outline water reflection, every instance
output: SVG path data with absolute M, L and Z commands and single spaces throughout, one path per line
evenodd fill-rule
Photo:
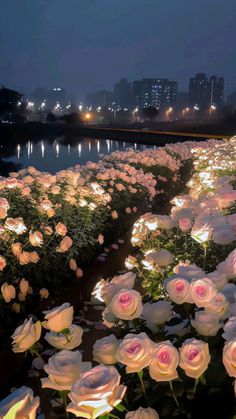
M 78 138 L 78 141 L 72 140 L 71 142 L 64 138 L 57 138 L 51 141 L 46 139 L 34 140 L 30 139 L 20 144 L 8 142 L 0 144 L 0 175 L 6 175 L 7 171 L 16 170 L 20 168 L 28 167 L 30 165 L 34 166 L 38 169 L 44 171 L 49 171 L 53 173 L 59 170 L 64 169 L 79 164 L 84 164 L 88 161 L 98 161 L 102 155 L 118 150 L 122 151 L 127 148 L 132 148 L 136 150 L 143 150 L 150 146 L 133 143 L 110 140 L 111 139 Z

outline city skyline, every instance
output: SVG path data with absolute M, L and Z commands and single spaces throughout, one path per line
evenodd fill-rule
M 70 8 L 66 0 L 36 1 L 24 0 L 20 2 L 16 0 L 3 0 L 1 6 L 0 27 L 0 75 L 1 83 L 29 94 L 37 86 L 49 87 L 62 86 L 79 100 L 90 92 L 105 89 L 111 89 L 120 76 L 132 80 L 138 80 L 144 77 L 153 78 L 157 77 L 178 80 L 180 91 L 187 90 L 189 77 L 194 73 L 203 71 L 209 74 L 213 73 L 224 76 L 226 81 L 226 95 L 236 89 L 236 63 L 234 57 L 234 18 L 236 11 L 235 1 L 209 0 L 173 2 L 168 0 L 161 4 L 155 0 L 129 0 L 129 2 L 114 0 L 89 0 L 70 0 Z

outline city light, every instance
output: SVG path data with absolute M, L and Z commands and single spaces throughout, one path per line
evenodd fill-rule
M 86 113 L 85 116 L 86 120 L 89 120 L 91 118 L 91 114 L 90 113 Z

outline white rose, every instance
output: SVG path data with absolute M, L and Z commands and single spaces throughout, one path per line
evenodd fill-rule
M 136 318 L 140 317 L 143 307 L 140 293 L 134 290 L 122 289 L 114 296 L 111 302 L 108 307 L 108 308 L 113 314 L 115 316 L 119 319 L 126 320 L 132 320 Z
M 44 367 L 45 372 L 48 374 L 48 377 L 41 379 L 42 388 L 49 388 L 54 389 L 60 391 L 67 390 L 71 390 L 72 386 L 80 376 L 80 374 L 84 373 L 92 368 L 92 364 L 89 362 L 82 362 L 82 354 L 78 351 L 62 350 L 49 358 L 48 363 Z
M 112 366 L 99 365 L 82 374 L 75 384 L 74 383 L 68 397 L 72 400 L 67 407 L 67 412 L 71 412 L 77 417 L 81 417 L 93 419 L 108 413 L 121 402 L 126 390 L 126 386 L 120 385 L 120 376 L 117 370 Z
M 157 412 L 153 409 L 149 407 L 150 408 L 145 408 L 139 407 L 138 410 L 135 411 L 131 411 L 126 414 L 125 419 L 159 419 L 159 416 Z
M 173 314 L 172 308 L 173 308 L 171 303 L 165 300 L 161 300 L 153 303 L 145 303 L 143 306 L 142 316 L 146 321 L 147 326 L 152 330 L 157 326 L 164 324 L 166 321 L 170 320 Z
M 179 362 L 179 355 L 178 350 L 174 347 L 170 341 L 162 341 L 164 342 L 157 343 L 154 348 L 152 355 L 151 361 L 149 367 L 149 372 L 151 377 L 155 380 L 159 382 L 166 381 L 170 381 L 178 377 L 177 369 Z
M 229 316 L 229 303 L 227 299 L 223 293 L 221 293 L 217 292 L 207 305 L 207 311 L 209 312 L 216 313 L 219 317 L 219 318 L 224 320 L 225 319 Z
M 166 249 L 162 249 L 158 251 L 150 250 L 146 253 L 145 258 L 142 262 L 148 269 L 152 269 L 156 267 L 155 266 L 163 267 L 167 266 L 172 263 L 173 259 L 173 255 L 167 250 Z
M 0 417 L 7 419 L 36 419 L 36 415 L 38 407 L 40 402 L 39 397 L 34 397 L 32 389 L 25 386 L 23 386 L 18 389 L 14 391 L 8 396 L 0 402 Z
M 208 242 L 211 238 L 212 234 L 212 227 L 209 225 L 206 224 L 201 227 L 198 228 L 194 225 L 191 231 L 191 237 L 196 241 L 201 244 Z
M 112 334 L 110 335 L 105 337 L 97 340 L 93 346 L 93 359 L 99 363 L 105 364 L 108 365 L 114 364 L 117 362 L 116 355 L 116 351 L 119 345 L 119 341 L 116 337 L 116 336 Z
M 233 316 L 232 318 L 231 316 L 225 324 L 223 328 L 224 332 L 222 335 L 223 338 L 227 341 L 236 340 L 236 316 Z
M 175 274 L 177 274 L 179 277 L 184 278 L 190 281 L 190 280 L 203 277 L 205 273 L 201 268 L 194 264 L 190 264 L 189 262 L 180 262 L 179 264 L 175 266 L 173 270 Z
M 171 229 L 175 226 L 175 222 L 173 220 L 171 216 L 163 215 L 158 214 L 156 217 L 157 217 L 157 223 L 159 228 L 162 229 Z M 145 224 L 147 224 L 146 222 Z
M 217 265 L 216 270 L 222 273 L 225 273 L 227 277 L 227 279 L 232 279 L 236 278 L 236 249 L 234 249 L 228 256 L 224 261 Z
M 69 333 L 65 336 L 63 333 L 59 333 L 50 331 L 50 332 L 46 333 L 45 338 L 46 341 L 52 346 L 60 350 L 63 349 L 72 350 L 80 345 L 82 341 L 83 329 L 79 326 L 72 324 L 69 329 Z
M 231 304 L 235 302 L 236 302 L 236 285 L 232 283 L 227 283 L 221 290 L 221 291 L 225 296 L 229 302 Z
M 212 298 L 213 298 L 217 291 L 212 281 L 208 278 L 203 278 L 199 279 L 195 279 L 191 282 L 190 287 L 190 294 L 193 301 L 198 307 L 206 307 L 209 303 Z
M 136 274 L 132 272 L 127 272 L 127 273 L 113 277 L 113 279 L 109 282 L 112 284 L 114 284 L 127 289 L 131 289 L 134 287 L 136 276 Z
M 171 300 L 177 304 L 182 304 L 188 302 L 192 302 L 192 300 L 190 296 L 190 285 L 188 280 L 184 278 L 178 277 L 174 277 L 172 278 L 168 278 L 164 281 L 165 287 L 168 293 Z
M 195 319 L 191 320 L 191 322 L 192 326 L 196 329 L 199 334 L 203 336 L 215 336 L 220 328 L 221 328 L 221 325 L 219 321 L 219 316 L 216 314 L 211 312 L 205 311 L 200 311 L 195 313 Z
M 1 291 L 4 299 L 6 303 L 8 303 L 12 300 L 10 299 L 14 299 L 16 295 L 16 291 L 14 286 L 13 285 L 9 285 L 6 281 L 1 287 Z
M 31 348 L 40 338 L 41 334 L 41 329 L 42 329 L 40 321 L 38 321 L 34 324 L 32 320 L 32 317 L 28 320 L 26 319 L 23 324 L 18 327 L 17 327 L 15 331 L 11 337 L 13 340 L 12 344 L 13 346 L 13 352 L 17 353 L 20 352 L 24 352 Z
M 220 273 L 220 272 L 216 270 L 206 275 L 207 278 L 211 279 L 211 280 L 217 289 L 217 290 L 221 290 L 226 284 L 227 282 L 227 278 L 225 273 Z
M 198 379 L 205 371 L 208 367 L 210 361 L 210 357 L 208 344 L 200 340 L 197 340 L 193 338 L 191 339 L 187 339 L 182 345 L 179 351 L 180 353 L 180 362 L 179 364 L 182 369 L 184 369 L 186 375 L 193 378 Z
M 151 359 L 154 344 L 145 333 L 135 334 L 130 333 L 126 335 L 119 345 L 116 353 L 116 357 L 118 361 L 126 366 L 126 373 L 130 373 L 139 372 L 149 364 Z
M 42 325 L 46 328 L 51 330 L 51 331 L 59 333 L 65 329 L 69 329 L 72 323 L 72 322 L 74 311 L 73 307 L 68 303 L 64 303 L 64 304 L 48 311 L 44 311 L 45 316 L 45 320 Z
M 223 225 L 225 226 L 221 226 L 218 228 L 214 229 L 212 237 L 213 242 L 220 245 L 227 245 L 236 240 L 236 236 L 232 229 L 232 226 L 230 225 Z
M 233 341 L 226 342 L 223 349 L 223 363 L 226 369 L 229 376 L 232 377 L 236 378 L 236 340 L 231 340 Z

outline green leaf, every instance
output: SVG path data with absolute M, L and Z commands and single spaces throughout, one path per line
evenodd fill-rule
M 206 384 L 206 379 L 204 375 L 203 375 L 199 377 L 199 380 L 205 387 L 207 383 Z
M 121 412 L 127 411 L 126 410 L 126 408 L 121 404 L 120 404 L 116 406 L 116 409 Z

